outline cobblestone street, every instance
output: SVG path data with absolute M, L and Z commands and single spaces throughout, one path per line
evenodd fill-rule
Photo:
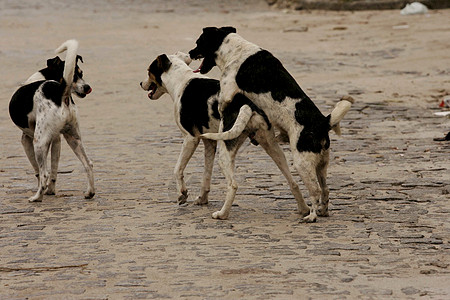
M 433 11 L 430 16 L 403 17 L 396 11 L 372 12 L 284 12 L 258 6 L 240 4 L 232 8 L 215 4 L 207 10 L 197 1 L 187 10 L 174 6 L 175 1 L 159 2 L 114 2 L 104 11 L 99 3 L 88 8 L 84 16 L 74 4 L 57 6 L 55 13 L 47 6 L 29 6 L 20 1 L 0 5 L 0 57 L 1 73 L 0 130 L 0 299 L 445 299 L 450 297 L 450 221 L 450 143 L 433 141 L 450 131 L 449 118 L 435 116 L 440 99 L 450 93 L 450 68 L 448 52 L 450 45 L 449 10 Z M 302 223 L 286 181 L 274 164 L 261 148 L 246 142 L 238 154 L 236 171 L 239 188 L 229 219 L 224 221 L 212 219 L 211 214 L 223 205 L 227 184 L 216 161 L 214 168 L 209 205 L 200 207 L 192 204 L 200 189 L 203 166 L 203 144 L 195 153 L 185 173 L 189 191 L 188 206 L 177 206 L 173 171 L 183 139 L 173 119 L 172 102 L 168 95 L 158 101 L 149 101 L 139 86 L 151 61 L 159 54 L 191 50 L 203 26 L 234 25 L 244 37 L 273 52 L 283 63 L 324 114 L 329 114 L 341 94 L 350 94 L 357 101 L 341 123 L 342 137 L 331 134 L 331 155 L 328 179 L 330 190 L 330 216 L 311 224 Z M 44 66 L 46 59 L 54 56 L 53 50 L 68 38 L 78 38 L 84 62 L 81 66 L 94 91 L 84 99 L 76 98 L 84 144 L 93 163 L 97 193 L 93 199 L 85 201 L 83 194 L 86 184 L 85 170 L 64 141 L 55 196 L 45 196 L 42 203 L 30 203 L 26 200 L 36 191 L 37 183 L 20 141 L 20 133 L 8 116 L 8 103 L 17 86 L 30 75 Z M 306 25 L 308 32 L 286 31 Z M 306 199 L 307 192 L 291 164 Z M 287 144 L 283 145 L 289 162 L 291 157 Z M 407 24 L 409 29 L 394 29 Z M 217 78 L 217 69 L 209 75 Z

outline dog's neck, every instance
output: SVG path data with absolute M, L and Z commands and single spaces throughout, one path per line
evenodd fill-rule
M 180 97 L 183 92 L 186 85 L 192 78 L 205 78 L 205 76 L 193 72 L 193 70 L 186 65 L 178 64 L 176 65 L 172 65 L 169 70 L 161 75 L 161 80 L 162 78 L 163 85 L 167 92 L 171 97 L 174 101 Z
M 226 36 L 218 50 L 216 52 L 216 56 L 215 61 L 217 66 L 222 72 L 231 66 L 235 66 L 238 68 L 243 62 L 247 58 L 251 55 L 263 49 L 258 46 L 246 40 L 239 35 L 234 33 L 231 33 Z

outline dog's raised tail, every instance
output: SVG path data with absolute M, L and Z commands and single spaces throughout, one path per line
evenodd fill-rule
M 349 110 L 351 106 L 354 102 L 353 98 L 349 96 L 343 96 L 339 102 L 338 102 L 333 110 L 330 115 L 330 126 L 333 131 L 338 135 L 341 135 L 340 122 Z
M 200 137 L 215 140 L 231 140 L 236 138 L 240 136 L 246 127 L 253 113 L 252 109 L 247 105 L 243 105 L 240 109 L 239 113 L 233 126 L 230 130 L 224 132 L 214 133 L 206 133 L 201 135 Z
M 60 54 L 67 51 L 66 55 L 63 75 L 66 85 L 66 89 L 70 89 L 73 81 L 77 59 L 78 46 L 79 44 L 77 40 L 72 39 L 65 42 L 55 50 L 55 54 Z

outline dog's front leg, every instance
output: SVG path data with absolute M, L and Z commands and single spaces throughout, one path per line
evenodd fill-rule
M 178 198 L 178 204 L 183 204 L 187 202 L 188 195 L 188 191 L 184 179 L 184 171 L 188 163 L 196 149 L 199 143 L 199 138 L 194 137 L 188 134 L 184 139 L 181 152 L 174 170 L 174 173 L 177 185 L 177 189 L 179 193 Z
M 74 128 L 69 132 L 64 134 L 64 137 L 71 148 L 83 165 L 87 174 L 88 180 L 88 185 L 87 190 L 84 195 L 86 199 L 90 199 L 94 197 L 95 193 L 94 182 L 93 169 L 93 165 L 87 156 L 83 145 L 80 137 L 78 128 Z
M 226 107 L 229 103 L 231 103 L 234 98 L 234 97 L 238 92 L 238 87 L 235 81 L 233 80 L 227 80 L 227 78 L 222 78 L 220 82 L 221 90 L 220 89 L 219 100 L 219 112 L 223 112 Z
M 61 147 L 61 139 L 60 135 L 56 135 L 58 136 L 53 139 L 51 146 L 51 170 L 46 192 L 47 195 L 54 195 L 55 193 L 55 188 L 57 176 L 58 167 L 59 163 Z
M 228 218 L 232 205 L 234 201 L 238 186 L 235 179 L 235 160 L 236 154 L 238 150 L 246 139 L 247 137 L 246 135 L 242 135 L 234 140 L 232 145 L 228 148 L 225 141 L 219 141 L 219 164 L 225 177 L 227 181 L 227 190 L 225 202 L 221 210 L 213 213 L 212 216 L 215 219 L 221 219 L 223 220 Z
M 211 180 L 212 172 L 216 150 L 217 141 L 205 139 L 203 139 L 205 149 L 204 150 L 205 166 L 202 185 L 201 189 L 201 193 L 198 197 L 194 202 L 194 204 L 199 205 L 203 205 L 208 204 L 208 196 L 210 189 Z

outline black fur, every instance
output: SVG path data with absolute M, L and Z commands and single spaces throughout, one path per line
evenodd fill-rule
M 39 87 L 44 81 L 37 81 L 21 87 L 14 93 L 9 104 L 9 110 L 10 116 L 13 122 L 18 126 L 22 128 L 29 128 L 28 119 L 27 115 L 33 110 L 33 99 L 36 92 Z
M 62 98 L 65 84 L 61 84 L 55 81 L 47 81 L 43 83 L 42 89 L 43 95 L 44 93 L 45 98 L 49 99 L 54 102 L 57 106 L 61 106 Z
M 171 65 L 172 64 L 168 58 L 165 54 L 161 54 L 163 55 L 158 56 L 156 60 L 153 61 L 149 68 L 150 73 L 151 73 L 155 76 L 155 80 L 159 83 L 158 84 L 162 85 L 162 82 L 161 75 L 169 69 Z
M 203 127 L 209 128 L 209 118 L 207 101 L 212 96 L 218 94 L 220 87 L 219 81 L 211 79 L 194 78 L 188 83 L 180 100 L 181 104 L 180 115 L 180 122 L 184 129 L 194 136 L 194 131 L 195 127 L 200 133 L 203 133 Z M 213 116 L 220 120 L 220 118 L 218 111 Z M 218 104 L 214 103 L 213 107 L 218 107 Z
M 271 128 L 271 124 L 266 114 L 250 100 L 242 94 L 238 93 L 234 97 L 232 101 L 229 105 L 225 107 L 223 114 L 223 131 L 227 131 L 232 128 L 236 120 L 239 113 L 240 108 L 244 105 L 248 105 L 251 109 L 261 115 L 264 119 L 269 129 Z M 225 144 L 228 150 L 230 150 L 236 145 L 236 140 L 224 140 Z M 251 138 L 252 133 L 248 133 L 250 138 Z M 257 142 L 251 139 L 253 143 Z
M 298 123 L 304 126 L 303 130 L 301 131 L 297 146 L 298 151 L 302 152 L 307 151 L 318 153 L 329 148 L 330 144 L 329 134 L 330 126 L 329 122 L 330 120 L 330 116 L 325 117 L 309 98 L 296 103 L 296 108 L 295 117 Z
M 57 55 L 55 58 L 49 59 L 47 61 L 47 68 L 40 70 L 39 72 L 43 75 L 45 79 L 50 80 L 54 80 L 59 82 L 61 81 L 63 77 L 64 63 Z
M 271 92 L 272 98 L 281 103 L 286 97 L 297 99 L 307 99 L 307 96 L 294 79 L 283 66 L 280 61 L 269 52 L 265 50 L 262 50 L 248 57 L 240 67 L 236 77 L 236 82 L 239 88 L 247 92 L 262 93 Z
M 236 29 L 231 26 L 218 28 L 214 27 L 207 27 L 203 29 L 203 33 L 196 42 L 197 47 L 189 52 L 190 57 L 193 59 L 198 59 L 204 57 L 200 71 L 203 75 L 207 73 L 216 65 L 215 60 L 216 56 L 215 53 L 220 46 L 227 35 L 231 33 L 236 33 Z

